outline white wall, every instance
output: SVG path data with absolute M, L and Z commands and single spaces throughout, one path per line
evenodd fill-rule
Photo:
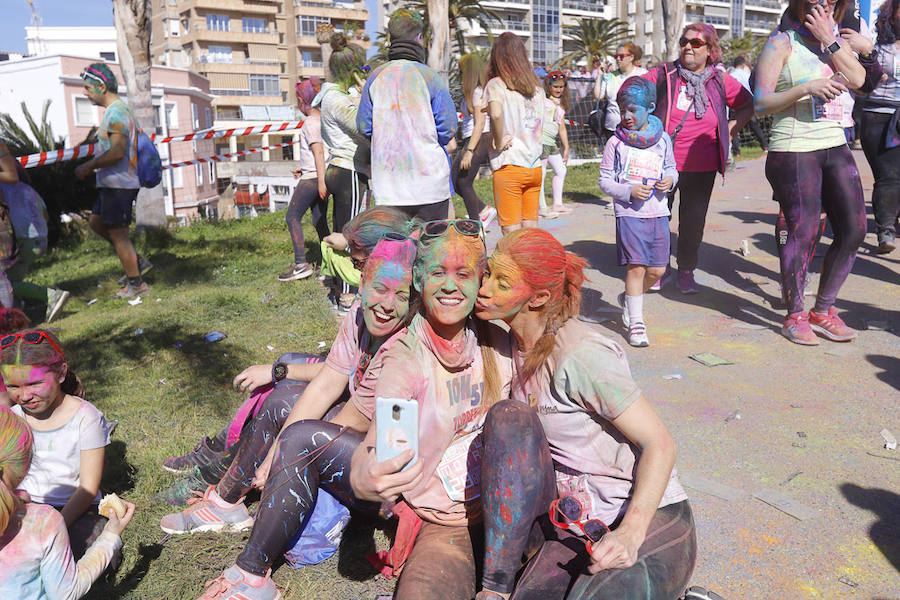
M 21 101 L 25 101 L 29 111 L 34 119 L 39 123 L 44 102 L 47 98 L 52 100 L 48 115 L 55 136 L 68 138 L 68 122 L 64 96 L 64 88 L 60 81 L 61 71 L 60 56 L 29 58 L 18 61 L 0 62 L 0 112 L 10 114 L 19 126 L 28 132 L 27 125 L 21 110 Z
M 100 53 L 114 53 L 118 60 L 115 27 L 109 27 L 42 27 L 38 29 L 33 27 L 26 27 L 26 40 L 28 48 L 28 54 L 36 56 L 46 56 L 58 54 L 101 59 Z

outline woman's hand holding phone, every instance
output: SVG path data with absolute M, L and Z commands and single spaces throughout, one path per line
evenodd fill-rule
M 415 452 L 411 449 L 405 451 L 390 459 L 379 462 L 374 447 L 370 446 L 355 452 L 351 465 L 350 484 L 357 499 L 378 502 L 395 502 L 401 494 L 416 487 L 422 478 L 423 470 L 422 459 L 418 460 L 407 469 L 402 470 L 415 456 Z

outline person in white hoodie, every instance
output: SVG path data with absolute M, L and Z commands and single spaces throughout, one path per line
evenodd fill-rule
M 421 16 L 400 8 L 391 15 L 388 26 L 390 36 L 389 61 L 376 69 L 368 79 L 362 91 L 357 121 L 358 130 L 372 141 L 372 189 L 376 205 L 388 205 L 403 210 L 409 217 L 417 217 L 425 221 L 447 219 L 451 194 L 450 163 L 444 147 L 455 137 L 458 121 L 456 110 L 448 88 L 438 73 L 424 64 L 426 53 L 422 44 L 423 24 Z
M 370 171 L 369 164 L 369 143 L 358 131 L 356 125 L 359 97 L 351 92 L 362 86 L 362 79 L 365 75 L 366 52 L 362 47 L 348 42 L 342 33 L 335 33 L 331 39 L 332 54 L 329 60 L 329 68 L 334 81 L 323 84 L 320 92 L 313 101 L 312 106 L 320 109 L 321 131 L 322 138 L 332 154 L 325 176 L 325 182 L 333 200 L 333 231 L 341 231 L 346 223 L 365 209 Z M 355 296 L 347 283 L 343 282 L 336 303 L 339 309 L 349 309 Z

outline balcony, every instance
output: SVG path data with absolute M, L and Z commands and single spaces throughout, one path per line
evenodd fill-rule
M 699 22 L 719 27 L 728 27 L 730 23 L 729 17 L 716 16 L 694 13 L 686 13 L 685 18 L 687 22 Z
M 187 10 L 192 7 L 199 9 L 208 9 L 218 11 L 232 11 L 244 13 L 271 15 L 275 15 L 279 13 L 278 0 L 179 0 L 180 10 Z
M 295 6 L 313 7 L 317 7 L 341 10 L 349 10 L 362 11 L 366 10 L 364 2 L 343 2 L 331 0 L 316 1 L 312 0 L 295 0 Z
M 777 26 L 777 20 L 750 19 L 744 18 L 744 29 L 751 29 L 760 32 L 770 32 Z
M 601 13 L 599 14 L 605 13 L 607 2 L 603 0 L 587 1 L 589 0 L 562 0 L 562 10 L 574 10 L 596 14 Z
M 298 0 L 297 5 L 304 7 L 298 10 L 298 14 L 304 16 L 330 17 L 336 20 L 351 20 L 360 21 L 364 24 L 369 18 L 369 14 L 363 4 L 358 5 L 354 3 L 330 2 L 314 2 L 310 0 Z
M 744 5 L 745 11 L 754 11 L 781 15 L 782 10 L 781 4 L 775 0 L 745 0 Z
M 201 22 L 195 24 L 190 32 L 182 37 L 182 43 L 186 44 L 193 41 L 221 42 L 235 44 L 250 43 L 275 44 L 279 44 L 279 34 L 273 29 L 256 31 L 255 28 L 248 28 L 252 31 L 240 31 L 229 29 L 208 29 L 205 22 Z
M 508 10 L 528 10 L 531 8 L 531 4 L 530 0 L 483 0 L 483 2 L 488 9 L 493 5 L 501 5 L 498 7 Z

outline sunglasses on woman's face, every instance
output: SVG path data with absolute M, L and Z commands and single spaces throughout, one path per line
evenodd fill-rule
M 693 49 L 697 49 L 706 45 L 707 45 L 707 42 L 699 38 L 692 38 L 690 39 L 683 37 L 679 41 L 679 46 L 683 48 L 687 45 L 690 45 Z
M 633 57 L 633 53 L 623 53 L 619 54 L 615 55 L 616 60 L 623 60 L 627 57 Z
M 816 5 L 821 6 L 825 6 L 826 4 L 833 7 L 837 4 L 839 0 L 807 0 L 808 4 L 814 6 Z
M 558 527 L 565 530 L 572 526 L 581 531 L 584 536 L 588 538 L 585 543 L 589 554 L 593 552 L 592 544 L 598 542 L 609 530 L 605 523 L 598 519 L 581 520 L 583 508 L 579 500 L 572 495 L 565 495 L 550 503 L 549 515 L 551 522 Z

